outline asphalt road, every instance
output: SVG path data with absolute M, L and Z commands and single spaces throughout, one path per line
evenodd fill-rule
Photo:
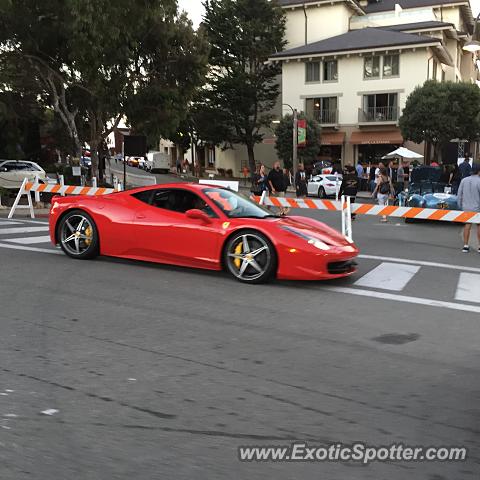
M 442 224 L 379 224 L 375 218 L 360 218 L 354 225 L 354 237 L 362 252 L 358 273 L 351 279 L 327 283 L 277 282 L 259 286 L 243 286 L 224 274 L 103 258 L 92 261 L 72 261 L 41 241 L 44 225 L 21 220 L 14 224 L 0 219 L 0 480 L 220 479 L 440 480 L 480 478 L 480 353 L 480 254 L 461 255 L 459 227 Z M 464 463 L 373 463 L 367 466 L 350 463 L 241 463 L 237 458 L 238 445 L 285 445 L 295 440 L 316 444 L 365 442 L 371 445 L 388 445 L 398 442 L 414 446 L 468 446 L 470 458 Z M 391 285 L 373 283 L 384 270 L 399 267 Z M 338 228 L 339 216 L 328 213 L 312 213 Z M 470 282 L 459 296 L 462 278 Z

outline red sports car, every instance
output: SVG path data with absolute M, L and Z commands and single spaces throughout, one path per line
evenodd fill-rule
M 355 270 L 355 258 L 358 254 L 358 248 L 335 230 L 314 219 L 297 216 L 280 217 L 240 195 L 229 190 L 212 186 L 187 183 L 156 185 L 100 196 L 54 197 L 50 213 L 50 232 L 52 243 L 59 245 L 68 256 L 79 259 L 87 259 L 102 255 L 215 270 L 225 269 L 242 282 L 259 283 L 273 276 L 282 279 L 312 280 L 337 278 L 352 274 Z

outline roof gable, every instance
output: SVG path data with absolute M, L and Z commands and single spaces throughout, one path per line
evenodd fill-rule
M 330 38 L 274 54 L 271 58 L 280 57 L 296 57 L 300 56 L 338 53 L 352 51 L 366 50 L 380 48 L 396 47 L 437 43 L 440 44 L 440 40 L 431 37 L 412 34 L 377 28 L 363 28 L 365 29 L 355 30 Z

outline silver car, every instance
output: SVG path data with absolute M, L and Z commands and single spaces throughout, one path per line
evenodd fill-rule
M 40 183 L 47 183 L 47 177 L 46 173 L 37 163 L 29 161 L 19 160 L 0 160 L 0 187 L 11 189 L 19 189 L 26 177 L 30 181 L 34 181 L 37 177 Z

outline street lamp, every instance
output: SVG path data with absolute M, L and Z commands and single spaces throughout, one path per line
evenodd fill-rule
M 474 53 L 480 51 L 480 45 L 478 27 L 478 23 L 480 19 L 480 13 L 479 13 L 475 20 L 474 30 L 472 36 L 471 40 L 466 43 L 463 47 L 463 49 L 469 52 Z
M 295 183 L 295 178 L 296 172 L 298 168 L 298 150 L 297 146 L 298 136 L 298 114 L 297 110 L 290 105 L 285 103 L 281 106 L 287 106 L 292 110 L 293 118 L 293 151 L 292 162 L 293 178 Z

